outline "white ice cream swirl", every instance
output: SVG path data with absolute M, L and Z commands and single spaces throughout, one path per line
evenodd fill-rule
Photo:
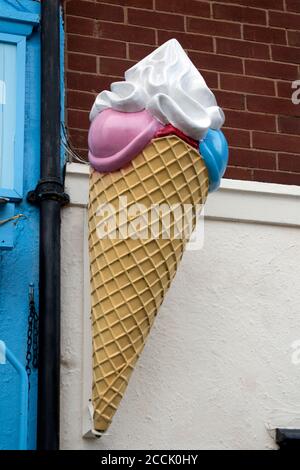
M 125 81 L 112 83 L 110 91 L 103 91 L 97 96 L 90 115 L 92 121 L 100 111 L 109 108 L 124 112 L 136 112 L 146 109 L 163 124 L 171 124 L 195 140 L 202 140 L 209 128 L 218 129 L 224 124 L 224 115 L 222 109 L 217 106 L 215 96 L 207 86 L 202 76 L 190 60 L 177 40 L 171 39 L 131 68 L 125 72 Z

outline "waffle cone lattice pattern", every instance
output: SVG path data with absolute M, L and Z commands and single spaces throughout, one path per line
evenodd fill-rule
M 118 236 L 125 223 L 121 216 L 120 197 L 126 196 L 128 215 L 134 203 L 143 204 L 144 210 L 141 209 L 139 221 L 135 228 L 137 232 L 148 230 L 147 218 L 154 204 L 180 205 L 189 204 L 194 209 L 200 204 L 204 204 L 208 191 L 208 174 L 204 163 L 197 151 L 175 136 L 154 139 L 128 166 L 121 170 L 105 174 L 92 171 L 90 177 L 89 236 L 92 312 L 93 346 L 93 390 L 94 424 L 96 430 L 106 431 L 125 391 L 133 369 L 146 341 L 155 317 L 174 276 L 188 237 L 175 238 L 176 216 L 169 219 L 170 238 L 163 236 L 167 225 L 158 223 L 159 236 L 134 239 L 130 236 L 119 238 Z M 99 206 L 108 203 L 116 210 L 116 232 L 106 212 L 99 214 Z M 98 227 L 105 227 L 106 238 L 99 237 Z M 196 223 L 193 216 L 192 229 Z

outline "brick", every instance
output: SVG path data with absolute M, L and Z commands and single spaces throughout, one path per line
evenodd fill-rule
M 263 79 L 258 78 L 227 74 L 221 74 L 220 79 L 221 89 L 230 90 L 238 92 L 242 92 L 254 94 L 271 95 L 275 95 L 275 82 L 271 80 Z
M 79 148 L 75 150 L 77 151 L 77 153 L 80 157 L 81 160 L 84 160 L 88 162 L 88 148 L 82 148 L 84 149 Z
M 222 0 L 222 3 L 236 4 L 243 5 L 247 4 L 248 7 L 255 7 L 265 9 L 279 10 L 283 10 L 284 6 L 283 4 L 283 0 L 246 0 L 248 1 L 242 0 Z M 297 1 L 299 0 L 295 0 L 293 1 Z
M 66 76 L 67 80 L 67 89 L 77 90 L 80 91 L 84 91 L 97 94 L 101 91 L 105 89 L 109 89 L 112 82 L 120 80 L 120 77 L 105 76 L 84 74 L 77 72 L 67 72 Z
M 227 122 L 225 120 L 225 125 L 226 127 L 222 128 L 223 131 L 227 139 L 230 146 L 239 147 L 243 147 L 245 148 L 250 147 L 250 132 L 245 130 L 227 128 Z
M 101 3 L 97 3 L 88 1 L 76 0 L 69 0 L 66 5 L 66 11 L 67 15 L 73 15 L 95 19 L 99 19 L 117 22 L 124 22 L 124 11 L 122 7 L 116 6 Z
M 146 44 L 150 45 L 155 43 L 155 33 L 154 29 L 140 27 L 140 26 L 121 25 L 121 24 L 116 27 L 116 24 L 108 22 L 99 22 L 98 25 L 99 32 L 99 36 L 106 38 L 124 41 Z
M 254 149 L 229 148 L 230 161 L 230 165 L 249 168 L 253 168 L 276 169 L 276 154 L 273 152 L 265 152 Z
M 273 62 L 257 61 L 245 59 L 245 74 L 255 76 L 262 77 L 266 77 L 289 80 L 293 80 L 297 79 L 298 73 L 297 66 L 288 64 L 272 63 Z
M 156 10 L 177 13 L 185 15 L 199 16 L 204 17 L 210 17 L 210 7 L 209 3 L 200 1 L 192 0 L 156 0 Z
M 275 116 L 246 112 L 241 111 L 227 110 L 226 113 L 226 125 L 232 128 L 254 130 L 276 131 L 276 121 Z
M 84 35 L 89 36 L 96 36 L 97 34 L 96 24 L 96 20 L 68 15 L 66 19 L 66 32 L 68 33 L 72 33 Z
M 100 61 L 100 70 L 101 74 L 108 75 L 112 75 L 122 77 L 124 77 L 125 71 L 131 67 L 135 64 L 135 61 L 107 58 L 101 58 Z
M 71 90 L 67 90 L 67 107 L 69 108 L 82 110 L 86 110 L 90 111 L 95 99 L 95 94 L 76 91 Z
M 222 38 L 216 38 L 217 48 L 217 54 L 223 54 L 233 56 L 262 59 L 269 59 L 269 46 L 262 44 L 257 44 L 253 42 L 234 40 Z
M 291 134 L 300 135 L 300 117 L 296 117 L 278 116 L 278 128 L 279 132 L 287 134 Z
M 213 39 L 208 36 L 192 34 L 166 31 L 158 30 L 158 44 L 160 45 L 170 39 L 174 38 L 179 41 L 183 48 L 193 50 L 207 51 L 208 52 L 213 51 Z
M 290 13 L 284 13 L 280 12 L 270 11 L 269 14 L 269 22 L 270 26 L 276 26 L 281 27 L 287 29 L 293 29 L 297 30 L 299 27 L 300 18 L 299 15 Z
M 285 30 L 276 28 L 265 27 L 261 26 L 245 25 L 243 27 L 244 35 L 244 39 L 251 41 L 254 41 L 262 43 L 282 44 L 286 44 L 286 37 Z
M 72 146 L 86 159 L 89 122 L 89 112 L 97 94 L 104 89 L 109 89 L 112 82 L 122 80 L 125 70 L 154 50 L 157 46 L 174 37 L 180 42 L 214 93 L 219 105 L 225 110 L 226 120 L 223 130 L 230 146 L 229 166 L 225 174 L 226 178 L 267 181 L 285 184 L 300 184 L 300 107 L 291 103 L 292 82 L 300 78 L 300 14 L 300 0 L 215 0 L 211 2 L 204 0 L 71 0 L 65 2 L 66 58 L 66 119 Z M 127 15 L 124 23 L 124 7 L 128 7 Z M 270 26 L 265 25 L 269 16 Z
M 279 171 L 274 172 L 265 170 L 254 170 L 253 175 L 253 179 L 256 181 L 275 183 L 279 184 L 300 185 L 300 173 L 298 174 L 294 173 L 278 172 Z
M 77 153 L 80 155 L 80 156 L 82 160 L 84 160 L 88 162 L 88 150 L 87 148 L 82 150 L 80 149 L 79 148 Z
M 71 145 L 74 147 L 79 148 L 83 148 L 87 147 L 88 137 L 88 131 L 84 130 L 81 130 L 73 129 L 69 127 L 68 130 L 68 136 L 70 140 Z
M 103 39 L 93 38 L 82 36 L 72 35 L 68 35 L 68 50 L 72 52 L 79 52 L 89 54 L 104 55 L 114 57 L 126 57 L 126 47 L 125 43 L 115 41 L 111 41 L 107 39 Z
M 299 0 L 286 0 L 286 7 L 288 11 L 300 12 L 300 5 Z
M 210 88 L 218 88 L 218 74 L 215 72 L 208 71 L 204 70 L 201 70 L 201 74 L 205 80 L 205 81 L 209 87 Z
M 300 46 L 300 31 L 287 31 L 288 39 L 288 44 L 292 46 Z
M 277 82 L 277 92 L 279 97 L 283 97 L 286 98 L 291 99 L 292 94 L 294 90 L 292 89 L 291 82 L 281 81 L 283 82 Z
M 300 173 L 300 154 L 292 154 L 279 153 L 278 156 L 278 162 L 279 170 L 287 171 L 296 172 Z
M 128 9 L 128 20 L 129 24 L 142 26 L 151 27 L 155 26 L 155 28 L 168 30 L 179 31 L 184 31 L 184 16 L 180 15 L 169 14 L 157 12 L 151 12 L 144 10 L 132 9 Z
M 249 111 L 262 112 L 270 114 L 275 114 L 296 116 L 300 116 L 300 106 L 294 105 L 291 100 L 286 99 L 277 97 L 270 97 L 250 95 L 246 97 L 247 101 L 247 106 Z
M 131 44 L 133 43 L 129 44 L 129 58 L 135 61 L 139 61 L 152 52 L 156 49 L 156 46 L 149 46 L 138 44 Z
M 67 66 L 68 70 L 81 71 L 93 73 L 97 73 L 97 60 L 96 56 L 89 55 L 83 54 L 75 54 L 70 52 L 67 56 Z
M 245 180 L 252 180 L 252 170 L 250 170 L 245 168 L 241 168 L 228 166 L 225 173 L 224 178 L 234 179 Z
M 72 110 L 68 112 L 68 126 L 79 129 L 89 129 L 90 124 L 89 117 L 89 112 L 86 111 Z
M 236 6 L 220 4 L 213 4 L 213 14 L 214 18 L 219 19 L 224 19 L 236 22 L 266 25 L 266 12 L 260 9 L 251 8 L 242 6 Z
M 153 9 L 153 0 L 105 0 L 106 5 L 107 4 L 114 4 L 122 6 L 128 6 L 149 9 Z M 102 2 L 103 4 L 103 0 L 95 0 L 100 3 Z
M 282 46 L 272 45 L 272 54 L 273 60 L 284 62 L 300 64 L 300 48 L 292 47 L 288 47 Z M 300 16 L 299 18 L 299 24 L 300 22 Z
M 286 135 L 282 134 L 270 133 L 254 131 L 253 134 L 253 147 L 261 149 L 272 150 L 282 152 L 296 153 L 300 147 L 300 136 Z
M 245 109 L 245 100 L 244 95 L 238 93 L 234 93 L 225 91 L 217 90 L 212 90 L 215 95 L 215 96 L 220 107 L 224 108 L 225 109 L 232 109 L 241 110 Z M 226 111 L 225 114 L 226 116 Z
M 198 18 L 187 17 L 187 31 L 194 33 L 207 34 L 213 36 L 228 37 L 237 38 L 241 38 L 241 25 L 239 24 L 213 20 Z
M 238 73 L 243 74 L 243 64 L 241 59 L 239 58 L 232 57 L 213 54 L 198 52 L 190 51 L 189 55 L 191 59 L 194 63 L 201 71 L 202 69 L 211 70 L 221 71 L 225 72 Z

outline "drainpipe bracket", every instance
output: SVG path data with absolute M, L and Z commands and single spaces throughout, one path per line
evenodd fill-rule
M 69 195 L 64 192 L 64 187 L 61 181 L 57 178 L 44 178 L 39 181 L 35 189 L 28 192 L 27 197 L 28 202 L 35 204 L 40 204 L 41 201 L 46 200 L 53 200 L 59 202 L 61 206 L 67 205 L 70 201 Z

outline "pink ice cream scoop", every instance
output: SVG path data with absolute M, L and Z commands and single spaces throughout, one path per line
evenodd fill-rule
M 99 172 L 108 172 L 117 170 L 123 167 L 142 151 L 155 135 L 157 131 L 163 127 L 149 112 L 145 110 L 138 112 L 125 113 L 111 109 L 106 109 L 98 114 L 93 120 L 90 129 L 88 138 L 89 150 L 89 160 L 92 166 Z

